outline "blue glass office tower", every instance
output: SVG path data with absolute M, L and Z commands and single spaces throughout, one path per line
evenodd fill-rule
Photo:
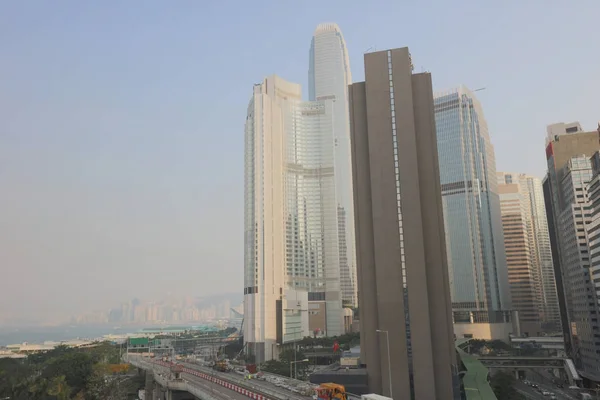
M 497 188 L 495 156 L 481 104 L 469 89 L 462 87 L 435 95 L 435 114 L 440 172 L 450 284 L 455 331 L 458 324 L 489 323 L 506 323 L 510 321 L 510 300 L 499 196 Z

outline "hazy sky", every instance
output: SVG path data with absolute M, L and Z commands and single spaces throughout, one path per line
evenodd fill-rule
M 363 79 L 363 53 L 370 48 L 382 49 L 410 46 L 416 71 L 432 71 L 436 91 L 463 83 L 472 88 L 487 87 L 479 93 L 496 149 L 498 169 L 543 175 L 545 169 L 544 146 L 545 126 L 551 122 L 579 120 L 586 129 L 593 129 L 600 118 L 600 39 L 598 19 L 600 4 L 597 0 L 557 1 L 548 0 L 468 1 L 211 1 L 207 0 L 151 1 L 0 1 L 0 318 L 15 314 L 40 320 L 113 305 L 133 297 L 160 297 L 170 290 L 192 295 L 243 290 L 243 125 L 253 84 L 272 72 L 306 87 L 310 39 L 319 22 L 338 22 L 347 41 L 354 80 Z

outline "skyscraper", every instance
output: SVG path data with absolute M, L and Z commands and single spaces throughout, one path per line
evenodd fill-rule
M 318 25 L 312 39 L 309 55 L 309 101 L 332 101 L 333 152 L 335 188 L 335 193 L 338 211 L 339 240 L 337 262 L 339 262 L 343 303 L 354 307 L 357 303 L 356 260 L 355 249 L 350 142 L 348 99 L 348 85 L 352 83 L 349 59 L 345 41 L 337 24 L 331 23 Z
M 248 352 L 256 355 L 258 362 L 277 357 L 277 345 L 297 340 L 308 335 L 308 299 L 325 302 L 325 325 L 319 328 L 330 336 L 343 334 L 342 298 L 340 284 L 340 238 L 340 227 L 347 223 L 340 218 L 340 208 L 336 196 L 334 121 L 334 103 L 332 99 L 305 102 L 301 100 L 301 87 L 272 75 L 256 86 L 248 110 L 245 132 L 245 262 L 244 340 L 248 345 Z
M 555 277 L 554 273 L 552 253 L 550 241 L 549 232 L 542 182 L 539 178 L 521 173 L 519 176 L 520 187 L 523 192 L 525 199 L 526 206 L 530 215 L 530 229 L 532 258 L 534 263 L 539 271 L 542 308 L 541 318 L 542 324 L 542 329 L 548 332 L 552 332 L 559 331 L 561 326 L 560 311 Z
M 600 380 L 600 364 L 598 356 L 600 352 L 600 341 L 597 336 L 599 331 L 597 294 L 590 270 L 594 267 L 590 258 L 594 251 L 594 205 L 590 199 L 595 197 L 595 188 L 591 183 L 593 175 L 592 163 L 590 159 L 596 151 L 600 150 L 600 131 L 583 132 L 578 123 L 564 124 L 560 123 L 548 126 L 546 153 L 548 168 L 548 173 L 544 183 L 544 192 L 552 246 L 555 272 L 562 314 L 562 324 L 567 352 L 574 360 L 579 373 L 585 377 L 594 380 Z
M 287 131 L 293 112 L 294 104 L 301 100 L 301 86 L 287 82 L 275 75 L 254 86 L 254 92 L 248 108 L 245 130 L 245 216 L 244 291 L 244 339 L 249 354 L 254 354 L 258 363 L 275 357 L 277 341 L 277 305 L 283 296 L 283 291 L 286 286 L 286 260 L 287 226 L 285 182 L 286 153 L 285 148 Z
M 560 317 L 557 298 L 543 197 L 541 187 L 541 181 L 537 178 L 523 174 L 498 172 L 498 189 L 500 196 L 503 227 L 509 279 L 513 308 L 519 311 L 521 333 L 526 333 L 530 336 L 538 336 L 543 329 L 552 332 L 560 328 Z
M 397 399 L 453 399 L 455 392 L 455 358 L 443 217 L 438 162 L 431 77 L 429 73 L 412 74 L 411 56 L 407 48 L 365 54 L 365 81 L 350 85 L 350 108 L 353 178 L 359 283 L 360 287 L 359 305 L 361 317 L 361 358 L 367 367 L 369 390 Z
M 469 89 L 462 87 L 435 95 L 435 113 L 442 194 L 454 322 L 456 336 L 471 335 L 482 338 L 494 338 L 496 332 L 501 332 L 501 338 L 507 339 L 511 328 L 495 329 L 493 324 L 507 324 L 510 318 L 510 300 L 507 269 L 497 184 L 495 156 L 480 102 Z M 482 324 L 489 324 L 489 337 L 480 336 L 484 329 Z

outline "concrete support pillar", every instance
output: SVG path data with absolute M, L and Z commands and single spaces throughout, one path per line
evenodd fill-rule
M 561 377 L 561 373 L 560 369 L 556 368 L 552 370 L 553 375 L 557 378 L 560 379 Z
M 145 392 L 147 393 L 151 393 L 153 392 L 155 387 L 154 380 L 154 376 L 152 372 L 151 371 L 147 371 L 145 377 Z
M 517 370 L 514 371 L 515 377 L 518 381 L 519 379 L 519 371 Z
M 173 392 L 169 389 L 167 389 L 166 394 L 166 400 L 173 400 Z

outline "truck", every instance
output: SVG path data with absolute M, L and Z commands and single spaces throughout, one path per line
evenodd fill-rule
M 319 400 L 347 400 L 347 394 L 346 396 L 345 386 L 333 383 L 322 383 L 315 389 L 316 399 Z
M 214 363 L 213 368 L 214 369 L 220 372 L 227 372 L 229 371 L 229 367 L 226 361 L 224 360 L 219 360 Z
M 373 394 L 369 394 L 361 395 L 361 400 L 392 400 L 392 398 L 387 397 L 380 395 L 372 393 Z

